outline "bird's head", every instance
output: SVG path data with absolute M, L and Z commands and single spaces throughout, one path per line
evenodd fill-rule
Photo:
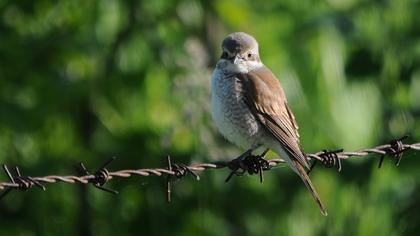
M 222 54 L 218 63 L 218 66 L 224 70 L 229 73 L 246 73 L 259 67 L 263 65 L 260 59 L 258 49 L 258 44 L 254 37 L 245 33 L 241 32 L 230 33 L 223 41 L 222 44 Z

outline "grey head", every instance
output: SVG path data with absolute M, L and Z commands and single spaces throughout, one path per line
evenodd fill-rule
M 221 58 L 229 61 L 234 64 L 250 64 L 261 63 L 260 57 L 258 51 L 258 44 L 257 40 L 249 34 L 241 32 L 236 32 L 230 34 L 223 40 L 222 47 L 223 52 Z

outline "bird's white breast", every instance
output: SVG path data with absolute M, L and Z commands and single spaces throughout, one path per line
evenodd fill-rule
M 213 118 L 219 130 L 228 140 L 245 149 L 254 148 L 260 145 L 261 141 L 261 127 L 254 116 L 250 111 L 244 101 L 244 92 L 237 78 L 233 77 L 229 77 L 220 69 L 216 67 L 215 71 L 213 73 L 211 87 L 211 105 Z

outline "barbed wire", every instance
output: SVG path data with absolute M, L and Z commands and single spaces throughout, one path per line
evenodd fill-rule
M 108 171 L 107 166 L 116 158 L 112 158 L 107 161 L 96 171 L 92 174 L 88 172 L 84 165 L 80 163 L 82 175 L 53 175 L 33 177 L 22 175 L 19 168 L 16 166 L 14 175 L 4 163 L 3 168 L 9 179 L 9 182 L 0 182 L 0 189 L 4 192 L 0 195 L 0 199 L 14 189 L 25 191 L 35 186 L 45 191 L 46 189 L 45 184 L 49 184 L 61 182 L 72 184 L 91 184 L 95 187 L 111 193 L 117 194 L 117 191 L 104 187 L 107 182 L 115 178 L 128 178 L 134 176 L 167 176 L 167 198 L 170 202 L 171 186 L 172 176 L 179 179 L 189 174 L 199 181 L 199 177 L 196 172 L 201 172 L 206 170 L 227 168 L 232 171 L 226 179 L 226 183 L 233 175 L 254 174 L 259 174 L 261 183 L 263 180 L 263 172 L 285 162 L 284 160 L 279 158 L 267 160 L 263 159 L 264 153 L 258 156 L 252 155 L 252 151 L 249 150 L 239 157 L 230 161 L 220 161 L 209 163 L 196 163 L 188 165 L 184 164 L 172 164 L 169 155 L 167 168 L 153 168 L 131 169 L 112 171 Z M 408 150 L 420 150 L 420 143 L 404 144 L 403 141 L 407 136 L 404 137 L 390 141 L 389 143 L 371 148 L 367 148 L 352 152 L 348 152 L 341 149 L 332 151 L 326 150 L 306 155 L 307 159 L 312 162 L 311 168 L 309 169 L 308 173 L 314 168 L 317 162 L 321 162 L 327 168 L 337 167 L 341 172 L 341 160 L 365 157 L 370 154 L 380 154 L 379 169 L 382 165 L 384 157 L 388 155 L 395 159 L 395 166 L 399 165 L 404 152 Z

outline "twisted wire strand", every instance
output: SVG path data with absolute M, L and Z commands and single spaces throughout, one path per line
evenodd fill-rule
M 41 183 L 53 183 L 62 182 L 72 184 L 78 183 L 83 184 L 87 184 L 91 183 L 103 190 L 107 190 L 100 187 L 113 178 L 128 178 L 132 176 L 141 176 L 145 177 L 152 176 L 174 176 L 179 178 L 185 175 L 189 172 L 200 172 L 211 169 L 217 169 L 230 168 L 231 161 L 220 161 L 212 163 L 197 163 L 189 165 L 177 165 L 171 168 L 156 168 L 130 169 L 114 171 L 109 171 L 104 167 L 100 169 L 94 174 L 88 174 L 80 176 L 69 175 L 65 176 L 55 175 L 42 176 L 38 177 L 21 176 L 17 167 L 16 169 L 18 176 L 11 176 L 5 165 L 3 165 L 11 180 L 7 182 L 0 182 L 0 190 L 6 190 L 15 189 L 26 190 L 34 186 L 40 187 L 45 190 Z M 324 150 L 317 153 L 307 154 L 307 160 L 325 161 L 325 154 L 334 154 L 338 160 L 345 160 L 351 158 L 361 158 L 370 154 L 389 155 L 395 156 L 400 155 L 408 150 L 420 150 L 420 143 L 408 144 L 403 144 L 401 140 L 395 140 L 388 144 L 381 145 L 373 148 L 367 148 L 352 152 L 342 151 L 342 150 L 330 152 Z M 279 158 L 267 160 L 269 167 L 273 167 L 286 162 L 282 159 Z

